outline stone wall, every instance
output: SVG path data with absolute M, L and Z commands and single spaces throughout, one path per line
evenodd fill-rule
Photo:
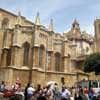
M 89 77 L 87 76 L 89 75 L 85 74 L 78 73 L 78 77 L 76 73 L 71 74 L 71 73 L 55 72 L 46 72 L 46 73 L 42 71 L 34 70 L 32 72 L 32 82 L 36 87 L 36 84 L 42 84 L 40 85 L 44 86 L 48 83 L 47 82 L 53 81 L 57 82 L 60 87 L 61 87 L 62 83 L 61 84 L 61 79 L 63 76 L 65 83 L 65 85 L 68 87 L 70 87 L 74 85 L 77 81 L 82 80 Z M 29 81 L 30 72 L 27 68 L 27 70 L 23 69 L 18 69 L 7 67 L 9 68 L 2 68 L 0 71 L 0 81 L 4 80 L 6 82 L 7 86 L 10 86 L 16 82 L 16 81 L 18 77 L 21 83 L 22 87 L 25 87 L 26 85 Z
M 7 86 L 12 86 L 16 81 L 18 77 L 20 79 L 18 80 L 22 83 L 21 84 L 23 87 L 27 85 L 25 84 L 27 84 L 29 80 L 28 81 L 29 77 L 29 70 L 22 70 L 10 68 L 9 67 L 7 68 L 2 68 L 0 71 L 0 81 L 3 81 L 1 80 L 5 81 L 5 82 Z
M 0 71 L 0 81 L 5 81 L 5 84 L 7 84 L 7 86 L 11 86 L 13 81 L 13 70 L 8 68 L 9 69 L 3 68 L 1 68 Z
M 51 72 L 49 71 L 45 73 L 41 71 L 33 71 L 32 78 L 33 81 L 31 82 L 38 84 L 44 85 L 51 81 L 57 82 L 60 87 L 62 86 L 61 79 L 62 78 L 64 78 L 65 85 L 68 87 L 74 86 L 75 83 L 79 81 L 83 80 L 89 77 L 87 74 L 80 73 L 76 74 L 78 73 L 71 73 L 57 72 Z
M 100 80 L 100 75 L 95 75 L 94 71 L 93 73 L 92 71 L 90 74 L 89 80 Z
M 9 27 L 12 28 L 13 28 L 16 23 L 16 21 L 17 15 L 14 14 L 8 11 L 1 9 L 0 10 L 0 20 L 1 22 L 4 18 L 8 18 L 10 20 L 9 23 Z M 21 19 L 21 24 L 23 25 L 27 24 L 25 25 L 32 25 L 32 22 L 31 22 L 24 17 L 23 16 L 21 17 L 22 21 Z

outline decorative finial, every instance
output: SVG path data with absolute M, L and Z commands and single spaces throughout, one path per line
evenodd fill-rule
M 50 22 L 49 27 L 49 31 L 53 31 L 53 19 L 51 19 Z
M 73 24 L 78 24 L 79 26 L 79 24 L 76 18 L 75 17 Z
M 18 14 L 16 24 L 22 25 L 21 24 L 22 20 L 21 19 L 21 12 L 19 10 Z
M 35 22 L 36 25 L 40 25 L 40 21 L 39 12 L 37 12 L 37 14 Z
M 80 29 L 78 21 L 77 21 L 75 17 L 73 24 L 72 22 L 72 29 Z

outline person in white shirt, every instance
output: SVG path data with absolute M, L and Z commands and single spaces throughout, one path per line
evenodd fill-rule
M 0 92 L 4 92 L 5 88 L 5 82 L 3 80 L 2 83 L 0 85 Z
M 33 87 L 31 83 L 27 90 L 27 96 L 29 100 L 34 94 L 35 89 Z
M 68 100 L 68 97 L 69 99 L 71 94 L 68 89 L 65 88 L 65 86 L 62 86 L 61 95 L 61 100 Z

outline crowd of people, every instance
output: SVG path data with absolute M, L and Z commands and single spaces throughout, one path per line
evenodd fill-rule
M 98 93 L 94 93 L 96 92 L 91 88 L 90 89 L 87 87 L 81 88 L 83 87 L 76 87 L 68 88 L 64 85 L 63 84 L 61 88 L 59 88 L 57 83 L 49 84 L 43 87 L 42 88 L 40 84 L 39 84 L 35 87 L 30 83 L 29 82 L 22 93 L 21 88 L 21 84 L 17 82 L 12 86 L 12 89 L 15 94 L 14 95 L 13 93 L 13 98 L 9 99 L 10 100 L 22 100 L 22 99 L 19 99 L 16 97 L 15 96 L 16 93 L 18 93 L 23 97 L 23 100 L 96 100 L 100 100 L 100 90 Z M 5 83 L 3 80 L 0 84 L 0 92 L 5 93 L 3 94 L 7 94 L 5 92 L 6 89 L 7 91 Z
M 25 100 L 70 100 L 70 96 L 71 94 L 69 90 L 63 85 L 61 91 L 59 88 L 57 83 L 47 85 L 42 88 L 40 84 L 37 85 L 36 89 L 34 89 L 33 85 L 29 83 L 28 83 L 25 89 L 25 93 L 24 91 L 25 96 Z

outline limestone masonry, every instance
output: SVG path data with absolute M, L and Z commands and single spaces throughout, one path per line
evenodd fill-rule
M 20 12 L 16 15 L 10 12 L 3 9 L 0 9 L 0 81 L 5 80 L 6 84 L 11 85 L 15 82 L 18 77 L 24 87 L 29 81 L 35 83 L 33 84 L 37 84 L 39 83 L 43 85 L 50 81 L 57 81 L 61 87 L 61 80 L 64 79 L 65 83 L 67 86 L 71 86 L 75 84 L 77 82 L 86 78 L 90 78 L 88 77 L 90 76 L 82 71 L 83 67 L 83 62 L 85 58 L 85 56 L 90 54 L 96 52 L 100 51 L 100 19 L 96 19 L 94 23 L 95 29 L 95 38 L 90 35 L 85 31 L 81 32 L 80 26 L 76 19 L 74 20 L 70 29 L 68 32 L 60 33 L 55 33 L 53 29 L 53 21 L 51 18 L 48 28 L 44 26 L 40 23 L 40 21 L 39 12 L 34 23 L 26 19 L 25 17 L 21 16 Z

